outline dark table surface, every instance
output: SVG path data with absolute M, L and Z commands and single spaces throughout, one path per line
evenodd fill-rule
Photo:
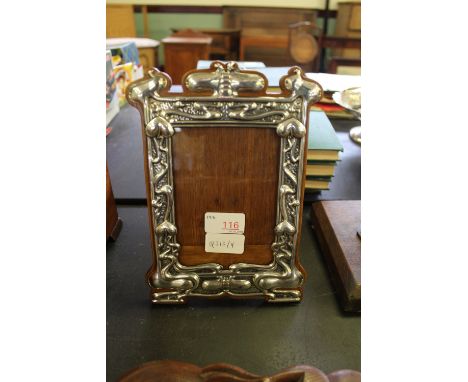
M 107 381 L 114 381 L 126 371 L 142 363 L 153 360 L 170 359 L 189 362 L 202 366 L 212 363 L 225 362 L 234 364 L 255 373 L 268 374 L 296 364 L 309 364 L 328 372 L 340 369 L 360 370 L 360 316 L 345 314 L 341 311 L 308 219 L 309 213 L 307 206 L 304 216 L 301 246 L 301 260 L 308 276 L 305 284 L 303 301 L 298 304 L 282 305 L 253 301 L 224 300 L 218 301 L 192 300 L 185 306 L 160 305 L 151 306 L 149 291 L 144 276 L 151 263 L 151 250 L 146 207 L 140 206 L 119 206 L 118 210 L 123 222 L 123 228 L 116 242 L 109 242 L 107 248 Z
M 231 363 L 255 373 L 268 374 L 296 364 L 309 364 L 328 372 L 340 369 L 360 370 L 360 316 L 343 313 L 340 308 L 312 228 L 309 221 L 310 205 L 305 205 L 301 245 L 301 260 L 308 275 L 304 290 L 304 299 L 300 304 L 284 305 L 269 304 L 258 301 L 239 301 L 235 300 L 215 301 L 191 300 L 186 306 L 151 306 L 149 288 L 145 281 L 145 274 L 151 263 L 151 250 L 146 207 L 140 204 L 145 202 L 144 175 L 139 114 L 129 106 L 123 108 L 111 124 L 113 130 L 107 138 L 107 159 L 113 188 L 118 204 L 118 212 L 123 221 L 123 228 L 116 242 L 107 243 L 107 381 L 114 381 L 125 372 L 147 361 L 169 359 L 190 362 L 201 366 L 218 362 Z M 355 125 L 356 121 L 331 121 L 345 148 L 329 191 L 307 196 L 308 201 L 327 199 L 360 199 L 360 147 L 349 140 L 348 130 Z

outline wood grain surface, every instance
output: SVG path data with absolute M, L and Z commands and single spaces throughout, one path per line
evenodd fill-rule
M 258 264 L 267 264 L 272 261 L 271 245 L 274 240 L 274 231 L 276 216 L 280 141 L 274 129 L 264 129 L 256 127 L 195 127 L 181 129 L 173 138 L 173 155 L 176 221 L 178 228 L 178 242 L 182 245 L 179 259 L 182 264 L 191 265 L 215 261 L 225 266 L 239 262 L 250 262 Z M 209 254 L 204 252 L 205 233 L 204 228 L 204 216 L 205 212 L 225 212 L 244 213 L 246 218 L 245 231 L 245 251 L 242 255 L 226 254 Z
M 184 74 L 190 70 L 195 69 L 199 60 L 205 60 L 209 59 L 210 46 L 213 38 L 200 32 L 189 29 L 183 29 L 163 39 L 165 63 L 164 66 L 166 73 L 170 75 L 173 84 L 181 84 Z
M 344 310 L 357 312 L 360 311 L 361 299 L 361 241 L 356 232 L 360 230 L 361 222 L 361 200 L 355 200 L 353 201 L 326 201 L 314 203 L 311 210 L 312 219 L 319 243 L 330 271 L 331 277 L 335 285 L 340 296 L 341 302 Z

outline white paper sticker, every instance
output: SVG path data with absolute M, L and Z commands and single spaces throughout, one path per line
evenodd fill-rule
M 223 253 L 242 254 L 244 251 L 245 236 L 241 234 L 229 234 L 207 233 L 205 237 L 205 252 L 216 253 Z
M 207 212 L 205 215 L 205 233 L 230 233 L 243 234 L 245 227 L 245 213 L 229 213 Z

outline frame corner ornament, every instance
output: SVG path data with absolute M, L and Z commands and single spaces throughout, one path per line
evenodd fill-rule
M 280 81 L 281 93 L 267 94 L 268 81 L 264 75 L 257 72 L 240 70 L 236 63 L 213 62 L 209 69 L 189 72 L 183 78 L 183 93 L 170 93 L 171 78 L 158 70 L 151 70 L 148 77 L 131 84 L 127 90 L 127 98 L 132 105 L 138 108 L 142 116 L 145 147 L 147 152 L 146 165 L 149 187 L 149 202 L 153 247 L 153 265 L 146 277 L 152 290 L 152 303 L 178 304 L 186 302 L 189 297 L 219 297 L 223 296 L 253 298 L 263 298 L 269 302 L 299 302 L 302 298 L 303 272 L 297 265 L 298 228 L 302 201 L 302 185 L 307 137 L 306 121 L 309 105 L 321 98 L 323 91 L 319 84 L 306 78 L 300 68 L 292 67 Z M 226 268 L 216 263 L 210 263 L 187 266 L 180 263 L 178 258 L 181 245 L 177 241 L 177 228 L 175 222 L 174 189 L 171 142 L 178 127 L 192 127 L 210 125 L 244 126 L 247 122 L 251 127 L 274 128 L 281 141 L 276 224 L 274 228 L 275 241 L 271 244 L 272 262 L 266 265 L 235 263 Z

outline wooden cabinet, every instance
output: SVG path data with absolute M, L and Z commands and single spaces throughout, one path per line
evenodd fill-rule
M 210 48 L 210 60 L 239 60 L 239 48 L 240 36 L 241 32 L 240 29 L 233 29 L 225 28 L 217 29 L 212 28 L 208 29 L 198 29 L 195 31 L 205 34 L 213 39 Z M 178 32 L 180 29 L 173 29 L 174 32 Z
M 180 31 L 162 40 L 164 46 L 165 72 L 169 74 L 172 80 L 173 84 L 181 84 L 182 77 L 188 71 L 196 68 L 198 60 L 208 60 L 209 58 L 210 46 L 212 42 L 212 38 L 199 32 L 191 31 Z

